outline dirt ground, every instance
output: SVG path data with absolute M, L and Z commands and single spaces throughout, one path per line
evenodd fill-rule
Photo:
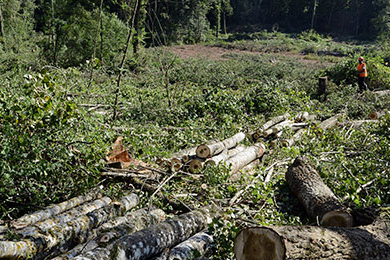
M 228 60 L 228 58 L 224 57 L 225 54 L 234 53 L 238 53 L 254 55 L 261 55 L 261 52 L 255 52 L 236 49 L 227 49 L 219 47 L 215 47 L 202 45 L 179 45 L 175 46 L 166 47 L 169 51 L 183 59 L 192 58 L 205 58 L 213 60 Z M 320 66 L 320 67 L 324 66 L 325 67 L 331 65 L 331 63 L 326 62 L 326 64 L 318 60 L 305 58 L 305 55 L 287 52 L 285 53 L 279 52 L 281 53 L 274 53 L 274 58 L 272 62 L 277 62 L 278 57 L 284 56 L 288 56 L 295 57 L 299 63 L 300 62 L 307 64 Z

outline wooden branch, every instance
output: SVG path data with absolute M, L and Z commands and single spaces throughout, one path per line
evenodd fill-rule
M 79 196 L 55 205 L 49 207 L 43 210 L 37 211 L 31 214 L 26 215 L 15 220 L 11 222 L 11 227 L 16 229 L 20 229 L 37 222 L 39 222 L 52 217 L 86 202 L 103 197 L 99 191 L 94 191 L 86 195 Z
M 344 114 L 338 113 L 340 114 L 337 114 L 333 116 L 332 117 L 325 120 L 320 123 L 319 126 L 322 130 L 325 130 L 333 127 L 338 123 L 338 119 Z
M 291 259 L 390 259 L 390 240 L 388 235 L 390 232 L 388 222 L 382 221 L 378 221 L 371 225 L 353 228 L 337 227 L 295 226 L 252 227 L 241 230 L 237 236 L 234 243 L 234 252 L 237 260 L 247 260 L 251 259 L 262 260 Z
M 303 205 L 310 218 L 313 220 L 319 220 L 320 224 L 324 226 L 338 226 L 349 227 L 353 225 L 353 219 L 347 208 L 343 206 L 339 200 L 330 189 L 322 180 L 316 169 L 312 166 L 307 158 L 303 157 L 298 157 L 288 169 L 286 175 L 286 180 L 291 190 L 297 197 Z
M 236 146 L 237 146 L 237 144 L 245 139 L 245 134 L 241 132 L 240 132 L 231 137 L 220 142 L 214 143 L 215 144 L 206 145 L 204 144 L 197 147 L 196 151 L 196 155 L 200 158 L 209 158 L 220 153 L 221 152 L 226 149 L 230 149 Z

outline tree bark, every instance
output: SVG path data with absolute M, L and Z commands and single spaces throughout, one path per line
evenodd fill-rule
M 285 120 L 285 121 L 279 123 L 275 125 L 270 129 L 272 129 L 272 133 L 275 134 L 281 131 L 285 128 L 292 127 L 290 126 L 294 123 L 293 122 L 289 120 Z
M 211 221 L 211 217 L 216 213 L 212 208 L 204 208 L 190 212 L 156 225 L 127 236 L 120 238 L 113 249 L 113 253 L 116 257 L 115 260 L 130 259 L 135 260 L 148 258 L 162 253 L 166 248 L 170 248 L 186 240 L 195 234 L 205 229 Z
M 96 235 L 92 237 L 85 243 L 81 244 L 64 254 L 51 260 L 66 260 L 78 256 L 78 258 L 94 259 L 98 260 L 103 259 L 103 252 L 105 252 L 106 256 L 110 257 L 110 251 L 116 240 L 123 236 L 136 232 L 165 220 L 165 212 L 159 209 L 150 211 L 150 212 L 145 209 L 141 209 L 133 212 L 130 212 L 124 216 L 113 220 L 104 224 L 95 231 Z
M 240 132 L 229 138 L 224 140 L 225 141 L 215 143 L 210 145 L 199 145 L 196 151 L 196 155 L 200 158 L 209 158 L 220 153 L 221 152 L 226 149 L 230 149 L 236 146 L 237 146 L 237 144 L 245 139 L 245 134 L 241 132 Z
M 342 115 L 343 114 L 337 114 L 333 116 L 332 117 L 325 120 L 320 123 L 319 126 L 322 130 L 325 130 L 333 127 L 337 124 L 338 120 Z
M 252 227 L 241 230 L 235 239 L 234 250 L 237 260 L 249 260 L 300 259 L 332 259 L 337 260 L 346 259 L 358 259 L 371 260 L 390 259 L 390 242 L 389 237 L 390 229 L 387 221 L 378 221 L 370 225 L 353 228 L 337 227 L 297 226 Z
M 287 113 L 286 114 L 275 117 L 268 121 L 261 127 L 261 131 L 264 131 L 281 122 L 289 118 L 291 114 Z
M 181 243 L 170 250 L 160 256 L 153 259 L 154 260 L 187 260 L 194 259 L 194 256 L 198 255 L 203 256 L 210 247 L 213 242 L 213 237 L 205 232 L 201 232 L 193 236 L 187 240 Z
M 86 202 L 103 197 L 99 192 L 93 192 L 86 195 L 76 197 L 58 204 L 49 207 L 43 210 L 37 211 L 31 214 L 23 216 L 11 222 L 11 227 L 16 229 L 20 229 L 37 222 L 39 222 L 52 217 L 70 209 L 80 205 Z
M 225 163 L 231 167 L 230 174 L 233 174 L 237 172 L 244 167 L 253 161 L 259 158 L 263 155 L 265 148 L 266 147 L 262 144 L 255 144 L 255 145 L 248 147 L 243 151 L 230 158 Z
M 138 203 L 138 197 L 132 194 L 122 198 L 120 203 L 112 203 L 102 208 L 97 209 L 85 215 L 80 216 L 70 221 L 60 225 L 49 228 L 46 232 L 40 232 L 38 229 L 36 233 L 31 233 L 29 236 L 22 240 L 17 242 L 11 241 L 0 241 L 0 259 L 27 259 L 31 258 L 36 259 L 43 259 L 60 249 L 62 250 L 65 248 L 74 246 L 74 241 L 82 241 L 88 237 L 90 231 L 104 223 L 108 220 L 119 215 L 133 207 Z
M 316 169 L 310 164 L 308 159 L 304 157 L 298 157 L 288 169 L 286 175 L 286 180 L 291 190 L 298 198 L 305 208 L 309 216 L 313 220 L 318 220 L 321 225 L 326 226 L 336 226 L 349 227 L 353 225 L 353 219 L 347 208 L 343 206 L 339 200 L 330 189 L 322 180 Z

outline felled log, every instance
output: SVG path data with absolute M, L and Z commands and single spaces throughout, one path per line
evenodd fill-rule
M 145 259 L 162 253 L 166 248 L 170 248 L 188 239 L 197 233 L 205 229 L 210 222 L 212 217 L 216 212 L 210 208 L 204 208 L 197 210 L 179 216 L 130 235 L 124 236 L 118 240 L 113 250 L 117 260 L 128 259 L 138 260 L 139 259 Z
M 296 259 L 360 259 L 369 260 L 390 259 L 390 238 L 389 240 L 390 229 L 387 221 L 378 221 L 370 225 L 352 228 L 338 227 L 295 226 L 252 227 L 241 230 L 235 239 L 234 246 L 234 252 L 237 260 L 252 260 L 250 259 L 263 260 Z
M 189 164 L 189 169 L 191 173 L 197 173 L 201 171 L 204 167 L 204 166 L 206 159 L 200 158 L 195 158 L 191 160 Z
M 275 117 L 268 121 L 261 127 L 261 131 L 264 131 L 270 128 L 276 124 L 277 124 L 289 118 L 291 114 L 287 113 L 286 114 Z
M 340 112 L 339 114 L 337 114 L 323 121 L 319 124 L 319 127 L 324 130 L 334 127 L 337 124 L 338 120 L 342 115 Z
M 300 123 L 294 123 L 290 125 L 291 130 L 295 132 L 303 128 L 306 128 L 311 124 L 302 122 Z
M 315 168 L 310 163 L 306 157 L 298 157 L 288 169 L 286 173 L 286 180 L 291 190 L 297 197 L 304 207 L 309 216 L 314 220 L 318 220 L 321 225 L 326 226 L 336 226 L 349 227 L 353 225 L 353 220 L 352 216 L 330 189 L 323 181 Z
M 213 237 L 206 232 L 202 232 L 195 235 L 171 249 L 164 253 L 160 256 L 153 259 L 154 260 L 187 260 L 194 259 L 195 255 L 199 256 L 203 256 L 210 247 L 213 242 Z
M 88 237 L 88 231 L 93 230 L 110 219 L 117 216 L 135 206 L 138 202 L 138 198 L 135 194 L 131 194 L 122 198 L 120 203 L 112 203 L 102 208 L 97 209 L 85 215 L 80 216 L 59 226 L 55 226 L 42 233 L 38 231 L 34 234 L 31 234 L 23 240 L 15 242 L 13 241 L 0 241 L 0 259 L 26 259 L 30 258 L 39 259 L 43 259 L 60 248 L 72 247 L 74 242 L 72 241 L 81 241 L 87 237 Z
M 234 182 L 238 181 L 241 177 L 241 176 L 245 174 L 249 175 L 253 175 L 253 174 L 252 170 L 256 167 L 260 165 L 260 161 L 259 159 L 255 159 L 255 160 L 251 162 L 240 170 L 235 173 L 231 174 L 227 179 L 233 182 Z
M 226 149 L 230 149 L 236 146 L 237 146 L 237 144 L 245 139 L 245 134 L 241 132 L 240 132 L 229 138 L 222 141 L 223 142 L 218 142 L 213 144 L 207 145 L 204 144 L 197 147 L 196 151 L 196 155 L 200 158 L 209 158 L 220 153 L 221 152 Z
M 226 163 L 230 168 L 230 174 L 233 174 L 237 172 L 244 167 L 256 159 L 260 158 L 263 154 L 265 150 L 265 146 L 263 144 L 257 143 L 259 144 L 255 144 L 252 146 L 248 147 L 243 151 L 230 158 L 226 161 Z
M 11 222 L 10 226 L 16 229 L 20 229 L 37 222 L 39 222 L 52 217 L 70 209 L 89 201 L 103 197 L 98 191 L 95 191 L 88 194 L 76 197 L 58 204 L 49 207 L 43 210 L 37 211 L 31 214 L 25 215 Z
M 371 92 L 374 93 L 376 96 L 381 97 L 385 96 L 390 95 L 390 90 L 384 90 L 380 91 Z
M 349 121 L 343 122 L 338 125 L 343 126 L 349 126 L 353 128 L 357 129 L 363 126 L 363 125 L 374 124 L 378 123 L 380 121 L 376 120 L 356 120 L 352 121 Z
M 138 231 L 165 220 L 165 212 L 159 209 L 150 211 L 150 212 L 145 209 L 141 209 L 136 211 L 127 213 L 126 215 L 108 222 L 99 227 L 94 233 L 96 234 L 89 238 L 86 243 L 80 244 L 74 248 L 62 255 L 52 259 L 53 260 L 65 260 L 73 258 L 77 256 L 81 257 L 85 257 L 88 259 L 101 259 L 102 253 L 103 251 L 107 251 L 108 259 L 112 259 L 110 252 L 115 241 L 121 237 Z
M 286 121 L 283 121 L 275 125 L 270 129 L 272 129 L 272 133 L 275 134 L 292 125 L 293 122 L 289 120 L 284 120 Z
M 388 112 L 381 110 L 383 111 L 375 111 L 370 113 L 368 117 L 372 120 L 376 120 L 380 118 L 386 114 Z
M 226 162 L 229 158 L 234 156 L 239 153 L 245 150 L 247 148 L 244 146 L 238 146 L 234 148 L 229 150 L 225 150 L 221 153 L 218 155 L 206 160 L 205 164 L 207 165 L 209 164 L 213 166 L 216 166 L 223 162 Z
M 40 222 L 34 223 L 34 225 L 31 225 L 16 231 L 17 234 L 23 237 L 32 236 L 39 233 L 46 232 L 52 228 L 56 226 L 60 226 L 80 216 L 85 215 L 93 211 L 104 207 L 110 204 L 113 201 L 108 197 L 104 197 L 97 200 L 92 201 L 69 210 L 61 214 L 52 217 Z

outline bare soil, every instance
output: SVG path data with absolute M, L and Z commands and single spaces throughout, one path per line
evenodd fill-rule
M 236 53 L 246 54 L 253 55 L 261 55 L 265 53 L 259 52 L 250 51 L 235 49 L 228 49 L 220 47 L 207 46 L 203 45 L 178 45 L 174 46 L 166 47 L 169 51 L 183 59 L 192 58 L 204 58 L 214 60 L 216 61 L 221 60 L 228 60 L 225 54 Z M 288 52 L 279 52 L 277 53 L 273 53 L 274 57 L 271 62 L 277 62 L 278 58 L 285 56 L 295 57 L 298 62 L 304 63 L 309 65 L 313 65 L 321 67 L 325 67 L 333 64 L 329 62 L 323 62 L 319 60 L 313 59 L 308 59 L 307 55 Z

